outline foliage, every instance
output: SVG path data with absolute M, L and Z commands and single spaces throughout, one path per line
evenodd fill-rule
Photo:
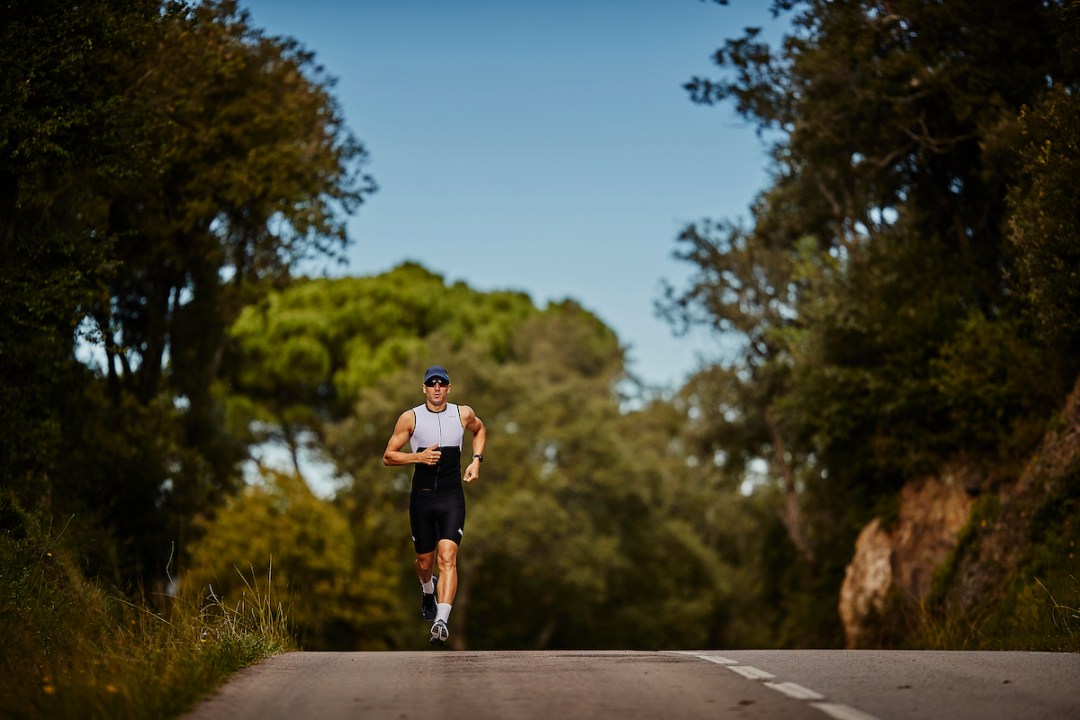
M 1075 157 L 1073 92 L 1077 83 L 1075 3 L 931 3 L 918 0 L 848 3 L 807 0 L 773 3 L 774 13 L 791 12 L 791 29 L 774 49 L 752 28 L 717 51 L 715 61 L 727 74 L 718 80 L 695 77 L 686 87 L 693 101 L 707 105 L 729 101 L 772 142 L 773 180 L 754 203 L 749 226 L 709 221 L 686 227 L 676 253 L 696 270 L 686 289 L 668 288 L 660 309 L 678 326 L 701 324 L 734 336 L 737 352 L 727 368 L 704 372 L 692 383 L 723 388 L 718 405 L 701 410 L 699 436 L 734 473 L 763 461 L 780 488 L 775 509 L 806 572 L 790 573 L 778 601 L 793 609 L 819 603 L 821 618 L 835 616 L 834 601 L 858 526 L 906 480 L 960 456 L 1010 472 L 1019 467 L 1079 370 L 1062 337 L 1072 339 L 1075 202 L 1067 195 Z M 788 636 L 785 643 L 822 642 L 819 623 L 802 623 L 804 637 Z M 777 556 L 771 572 L 782 575 L 791 558 Z
M 1031 335 L 1017 317 L 1008 317 L 991 320 L 976 311 L 940 350 L 940 356 L 930 361 L 931 382 L 948 410 L 949 428 L 958 437 L 952 442 L 977 456 L 989 457 L 1002 466 L 1012 458 L 1023 457 L 1024 452 L 1035 445 L 1045 427 L 1045 411 L 1059 398 L 1060 388 L 1042 375 L 1047 356 L 1027 340 Z
M 317 255 L 339 256 L 347 243 L 344 220 L 375 187 L 362 170 L 367 154 L 345 125 L 331 92 L 333 82 L 295 40 L 265 37 L 232 0 L 193 5 L 130 0 L 106 4 L 10 3 L 3 10 L 0 123 L 0 308 L 9 331 L 0 341 L 0 361 L 5 379 L 0 418 L 15 434 L 0 454 L 0 474 L 27 504 L 96 520 L 113 546 L 93 558 L 110 560 L 93 570 L 145 581 L 160 579 L 172 543 L 183 558 L 191 517 L 234 490 L 243 441 L 228 434 L 220 376 L 226 326 L 270 284 L 285 282 L 296 261 Z M 90 348 L 100 353 L 91 373 L 75 355 Z
M 660 309 L 676 326 L 703 324 L 736 339 L 729 364 L 704 368 L 672 396 L 639 398 L 637 411 L 625 407 L 623 350 L 612 330 L 573 300 L 538 307 L 520 292 L 480 292 L 411 263 L 374 277 L 294 280 L 300 258 L 343 255 L 346 218 L 374 189 L 363 148 L 344 125 L 328 76 L 295 40 L 264 37 L 235 2 L 169 3 L 147 0 L 81 4 L 9 2 L 0 12 L 0 309 L 7 331 L 0 336 L 0 420 L 10 435 L 0 448 L 3 647 L 16 684 L 3 684 L 3 701 L 44 711 L 85 706 L 101 714 L 171 711 L 185 673 L 212 683 L 229 669 L 284 646 L 280 617 L 239 571 L 270 558 L 292 595 L 301 642 L 323 648 L 413 648 L 425 643 L 407 533 L 408 469 L 382 467 L 381 454 L 396 416 L 420 400 L 418 377 L 434 361 L 451 368 L 455 400 L 474 406 L 492 433 L 481 478 L 472 486 L 452 641 L 473 648 L 824 646 L 841 642 L 834 600 L 856 531 L 908 479 L 961 455 L 1006 476 L 1022 462 L 1078 368 L 1076 253 L 1077 3 L 775 0 L 774 13 L 791 13 L 791 31 L 774 50 L 751 28 L 715 55 L 727 77 L 688 83 L 693 101 L 731 102 L 773 142 L 773 180 L 753 205 L 750 225 L 705 221 L 684 228 L 676 253 L 696 270 L 686 289 L 669 288 Z M 1003 601 L 960 628 L 987 647 L 1002 646 L 1007 618 L 1025 618 L 1029 646 L 1058 648 L 1046 628 L 1075 639 L 1073 536 L 1076 489 L 1041 509 L 1046 534 L 1035 538 Z M 250 448 L 266 443 L 287 448 L 294 465 L 245 488 L 236 467 Z M 300 458 L 307 452 L 334 463 L 337 493 L 330 502 L 310 493 Z M 215 587 L 211 604 L 165 598 L 167 558 L 190 588 Z M 270 629 L 246 627 L 248 616 L 224 604 L 251 594 Z M 119 601 L 144 582 L 155 613 Z M 955 618 L 927 614 L 952 643 Z M 43 526 L 70 517 L 61 546 Z M 204 627 L 222 644 L 194 642 Z M 78 361 L 90 346 L 101 358 Z
M 505 355 L 510 329 L 534 310 L 526 295 L 508 292 L 481 294 L 459 283 L 447 288 L 442 278 L 415 264 L 409 263 L 376 277 L 309 280 L 295 284 L 286 291 L 269 294 L 264 301 L 245 308 L 232 328 L 233 360 L 229 365 L 237 425 L 254 428 L 253 441 L 279 440 L 297 453 L 306 431 L 321 433 L 325 421 L 341 418 L 348 412 L 359 390 L 386 380 L 405 363 L 426 350 L 425 339 L 437 329 L 448 342 L 467 345 L 497 357 Z
M 1002 577 L 990 590 L 965 603 L 952 597 L 965 591 L 955 577 L 961 557 L 976 550 L 981 539 L 992 554 L 1007 550 L 995 542 L 989 529 L 1003 524 L 1003 512 L 997 497 L 990 496 L 980 499 L 956 551 L 936 577 L 932 595 L 911 621 L 911 629 L 906 639 L 907 645 L 934 649 L 1080 651 L 1080 556 L 1077 552 L 1076 530 L 1080 519 L 1080 461 L 1075 459 L 1060 477 L 1044 477 L 1039 480 L 1054 489 L 1038 499 L 1028 523 L 1029 536 L 1024 538 L 1018 563 L 1006 574 L 994 568 Z
M 270 472 L 264 475 L 262 484 L 252 485 L 226 503 L 211 522 L 204 523 L 205 534 L 195 548 L 183 583 L 193 588 L 210 587 L 219 598 L 235 598 L 245 592 L 241 571 L 259 558 L 272 558 L 277 585 L 286 589 L 290 598 L 290 629 L 304 645 L 333 649 L 386 649 L 379 635 L 397 610 L 396 598 L 391 598 L 385 587 L 396 578 L 398 566 L 389 566 L 376 547 L 360 555 L 355 548 L 368 546 L 362 528 L 350 528 L 345 512 L 313 495 L 299 477 Z M 361 556 L 369 560 L 363 567 L 357 562 Z
M 1071 187 L 1080 170 L 1080 103 L 1074 87 L 1070 92 L 1059 85 L 1051 89 L 1043 100 L 1024 111 L 1019 120 L 1025 143 L 1019 149 L 1025 178 L 1010 189 L 1010 239 L 1017 251 L 1017 283 L 1027 298 L 1042 334 L 1075 357 L 1080 349 L 1080 324 L 1076 310 L 1080 303 L 1080 205 Z M 1072 3 L 1073 40 L 1080 43 L 1080 30 L 1076 29 L 1080 9 Z
M 76 546 L 68 540 L 65 531 L 42 527 L 34 516 L 24 511 L 10 492 L 0 494 L 0 516 L 4 530 L 0 537 L 0 646 L 3 650 L 0 677 L 0 715 L 11 718 L 155 718 L 179 714 L 237 669 L 293 647 L 282 606 L 274 601 L 270 575 L 263 584 L 252 574 L 246 598 L 231 604 L 194 593 L 169 598 L 167 610 L 154 612 L 83 576 Z
M 638 412 L 623 412 L 617 388 L 624 375 L 623 352 L 611 330 L 575 303 L 566 301 L 538 309 L 522 293 L 478 292 L 409 263 L 376 277 L 302 281 L 245 310 L 232 329 L 236 421 L 254 424 L 258 438 L 302 439 L 336 464 L 338 489 L 332 504 L 321 507 L 300 486 L 273 484 L 241 494 L 217 517 L 196 552 L 198 578 L 227 573 L 228 563 L 265 553 L 269 541 L 293 556 L 274 555 L 282 574 L 289 573 L 300 624 L 308 607 L 323 602 L 319 617 L 335 632 L 312 631 L 305 640 L 310 647 L 421 648 L 426 638 L 417 625 L 418 590 L 407 529 L 409 468 L 383 468 L 381 456 L 397 415 L 422 401 L 418 379 L 425 367 L 437 361 L 451 369 L 453 401 L 472 405 L 488 427 L 490 441 L 480 480 L 467 488 L 469 515 L 459 565 L 462 580 L 453 610 L 453 641 L 461 648 L 698 647 L 750 636 L 757 628 L 736 620 L 738 606 L 752 604 L 754 595 L 741 587 L 739 565 L 755 549 L 738 539 L 754 515 L 738 509 L 738 498 L 701 482 L 700 469 L 687 464 L 680 435 L 685 410 L 657 398 Z M 317 513 L 327 529 L 344 520 L 351 534 L 323 559 L 315 558 L 327 544 L 311 536 L 309 513 Z M 315 581 L 304 580 L 323 562 L 332 562 L 339 582 L 316 599 Z M 282 494 L 290 499 L 286 510 L 268 512 Z M 642 593 L 641 577 L 650 577 L 657 587 Z
M 127 82 L 117 71 L 142 55 L 146 28 L 160 3 L 139 1 L 75 6 L 47 1 L 6 3 L 0 15 L 0 43 L 6 49 L 0 59 L 0 217 L 0 314 L 6 331 L 0 337 L 0 365 L 5 382 L 0 390 L 0 420 L 11 435 L 0 449 L 0 467 L 5 485 L 18 487 L 24 499 L 36 501 L 45 490 L 46 473 L 64 444 L 62 426 L 54 411 L 64 395 L 79 306 L 89 302 L 109 264 L 109 240 L 102 231 L 107 202 L 94 189 L 97 176 L 121 164 L 129 143 L 115 125 Z

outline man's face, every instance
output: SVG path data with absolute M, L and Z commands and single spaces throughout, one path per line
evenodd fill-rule
M 426 399 L 431 404 L 437 406 L 445 403 L 450 389 L 449 381 L 444 378 L 438 377 L 434 377 L 425 382 L 423 388 Z

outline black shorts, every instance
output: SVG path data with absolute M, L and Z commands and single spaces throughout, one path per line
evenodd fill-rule
M 415 551 L 418 555 L 435 551 L 439 540 L 448 539 L 460 545 L 465 525 L 465 500 L 462 488 L 458 486 L 449 490 L 431 491 L 414 490 L 411 494 L 409 510 L 410 524 Z

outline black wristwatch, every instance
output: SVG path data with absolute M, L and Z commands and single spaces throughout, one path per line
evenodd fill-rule
M 481 463 L 485 457 L 481 454 L 475 454 L 474 453 L 473 458 L 480 461 Z

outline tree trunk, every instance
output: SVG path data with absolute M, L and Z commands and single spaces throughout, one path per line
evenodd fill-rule
M 785 503 L 781 518 L 792 543 L 801 556 L 808 562 L 813 562 L 814 556 L 808 538 L 805 519 L 801 511 L 794 472 L 786 458 L 787 452 L 785 443 L 769 408 L 765 414 L 765 420 L 771 437 L 774 457 L 774 465 L 779 470 L 784 485 Z

